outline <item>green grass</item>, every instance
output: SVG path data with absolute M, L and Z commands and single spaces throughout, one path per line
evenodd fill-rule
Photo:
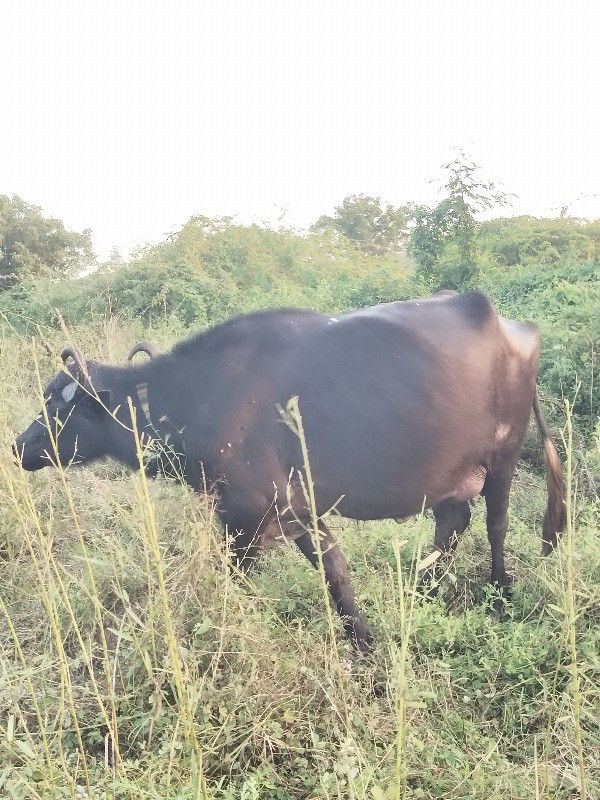
M 390 521 L 368 524 L 332 520 L 351 565 L 354 585 L 378 640 L 371 659 L 356 658 L 334 617 L 335 649 L 320 578 L 291 546 L 265 554 L 247 581 L 231 573 L 225 544 L 210 501 L 166 480 L 145 481 L 109 463 L 86 469 L 26 474 L 13 465 L 9 447 L 13 434 L 38 413 L 31 343 L 15 337 L 3 341 L 0 389 L 0 796 L 15 798 L 205 798 L 229 800 L 324 798 L 379 800 L 406 798 L 557 800 L 583 797 L 582 779 L 590 800 L 600 797 L 600 552 L 598 504 L 576 492 L 570 543 L 547 559 L 540 559 L 540 526 L 545 500 L 542 478 L 521 467 L 516 478 L 507 548 L 509 568 L 515 578 L 512 600 L 499 620 L 487 582 L 489 557 L 482 501 L 475 505 L 473 522 L 446 568 L 437 600 L 424 601 L 413 592 L 413 572 L 420 548 L 433 539 L 429 514 L 400 526 Z M 108 322 L 100 333 L 81 330 L 75 338 L 89 356 L 121 360 L 139 332 Z M 36 346 L 44 379 L 55 373 L 58 359 Z M 47 332 L 50 353 L 59 353 L 64 336 Z

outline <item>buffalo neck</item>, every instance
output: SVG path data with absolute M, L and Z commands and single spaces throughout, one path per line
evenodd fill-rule
M 148 435 L 149 417 L 143 401 L 149 377 L 149 364 L 122 367 L 88 362 L 91 382 L 96 392 L 109 392 L 108 409 L 111 415 L 105 428 L 105 442 L 106 454 L 134 469 L 139 467 L 139 463 L 133 430 L 133 418 L 140 438 Z

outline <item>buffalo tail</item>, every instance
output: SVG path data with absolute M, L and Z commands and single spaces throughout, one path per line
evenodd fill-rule
M 548 499 L 543 521 L 542 536 L 542 555 L 546 556 L 556 547 L 558 534 L 566 528 L 566 489 L 562 466 L 549 429 L 540 407 L 538 393 L 536 388 L 533 403 L 533 409 L 537 424 L 544 441 L 544 457 L 547 479 L 547 491 Z

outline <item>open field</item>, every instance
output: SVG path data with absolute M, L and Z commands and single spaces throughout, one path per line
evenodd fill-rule
M 447 562 L 438 598 L 426 602 L 414 592 L 414 564 L 432 537 L 431 519 L 414 519 L 401 526 L 390 521 L 363 525 L 338 520 L 333 523 L 349 559 L 358 595 L 378 638 L 373 658 L 358 659 L 343 636 L 337 617 L 333 640 L 318 577 L 291 546 L 267 553 L 247 580 L 230 572 L 224 541 L 210 501 L 166 480 L 146 481 L 111 464 L 78 470 L 23 473 L 11 462 L 11 436 L 37 413 L 35 352 L 43 382 L 55 372 L 63 334 L 46 332 L 48 350 L 16 336 L 3 340 L 0 398 L 0 794 L 13 798 L 309 798 L 463 798 L 510 799 L 600 797 L 600 568 L 599 507 L 580 490 L 573 495 L 573 535 L 549 559 L 540 559 L 540 524 L 545 502 L 544 479 L 522 466 L 515 479 L 507 552 L 515 583 L 511 601 L 498 618 L 487 579 L 489 555 L 481 503 L 453 559 Z M 88 356 L 120 361 L 140 331 L 111 321 L 100 331 L 82 330 L 74 334 Z M 585 485 L 579 465 L 574 464 L 573 488 Z

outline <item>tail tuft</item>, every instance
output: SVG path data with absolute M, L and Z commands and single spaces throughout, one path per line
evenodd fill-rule
M 547 557 L 557 545 L 558 534 L 564 531 L 567 523 L 566 512 L 566 489 L 561 462 L 540 409 L 536 390 L 534 401 L 534 410 L 538 425 L 544 437 L 544 458 L 547 476 L 547 489 L 548 499 L 543 521 L 542 536 L 542 555 Z

